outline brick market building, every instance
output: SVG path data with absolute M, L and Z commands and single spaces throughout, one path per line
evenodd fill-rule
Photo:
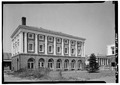
M 57 32 L 41 28 L 41 27 L 39 28 L 30 26 L 26 26 L 26 18 L 24 17 L 22 17 L 22 25 L 19 25 L 16 30 L 12 33 L 11 37 L 12 41 L 12 70 L 16 71 L 23 68 L 32 69 L 36 69 L 42 67 L 49 68 L 52 70 L 83 70 L 85 65 L 85 40 L 87 39 L 83 38 L 74 36 L 59 32 Z

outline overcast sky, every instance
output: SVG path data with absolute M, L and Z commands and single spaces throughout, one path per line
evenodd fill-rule
M 104 54 L 104 56 L 107 52 L 107 45 L 113 44 L 115 41 L 115 33 L 114 26 L 115 28 L 114 19 L 114 5 L 110 2 L 106 2 L 104 3 L 80 3 L 72 4 L 74 3 L 68 4 L 8 4 L 4 5 L 3 12 L 3 51 L 6 52 L 11 52 L 11 39 L 10 37 L 15 29 L 20 25 L 21 25 L 21 17 L 25 16 L 26 18 L 27 24 L 28 26 L 41 27 L 51 30 L 65 33 L 80 37 L 86 38 L 85 45 L 85 55 L 93 53 L 98 54 Z

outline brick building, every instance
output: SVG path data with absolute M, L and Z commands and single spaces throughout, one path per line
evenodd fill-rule
M 59 69 L 66 70 L 80 70 L 84 69 L 85 61 L 85 38 L 78 37 L 74 36 L 59 32 L 57 32 L 41 28 L 41 27 L 39 28 L 30 26 L 26 26 L 26 18 L 24 17 L 22 17 L 22 25 L 19 25 L 16 30 L 12 33 L 11 37 L 12 41 L 12 70 L 16 71 L 22 68 L 34 69 L 42 67 L 49 68 L 53 70 L 61 70 Z

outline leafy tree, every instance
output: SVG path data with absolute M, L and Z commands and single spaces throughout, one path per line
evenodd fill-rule
M 97 72 L 99 70 L 99 66 L 97 62 L 96 57 L 94 54 L 95 53 L 91 54 L 91 55 L 88 61 L 89 61 L 89 65 L 87 67 L 88 72 Z

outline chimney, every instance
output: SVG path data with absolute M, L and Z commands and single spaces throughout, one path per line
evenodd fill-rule
M 26 25 L 26 17 L 22 17 L 22 25 Z

